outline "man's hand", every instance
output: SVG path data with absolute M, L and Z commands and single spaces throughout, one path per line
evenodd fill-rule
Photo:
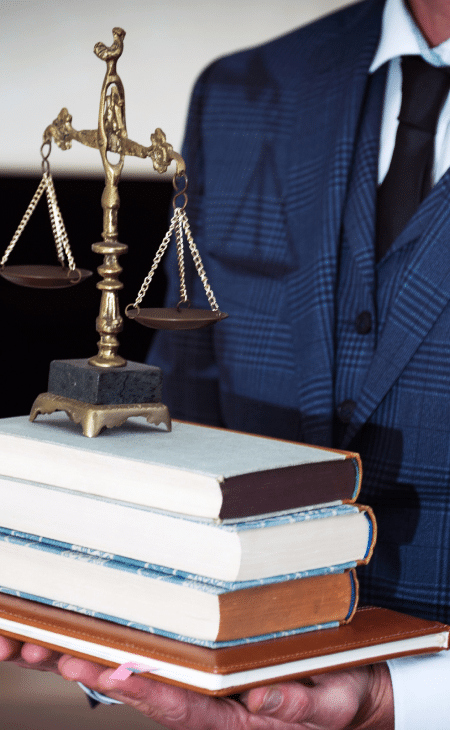
M 63 655 L 58 664 L 60 673 L 68 680 L 77 681 L 130 705 L 143 714 L 172 730 L 290 730 L 394 730 L 393 694 L 388 667 L 384 664 L 314 676 L 307 682 L 291 682 L 251 690 L 241 695 L 238 701 L 228 698 L 211 698 L 134 674 L 125 680 L 110 680 L 113 670 L 79 659 Z
M 251 690 L 241 695 L 238 701 L 228 698 L 211 698 L 136 675 L 124 680 L 110 680 L 113 671 L 90 662 L 61 655 L 44 648 L 0 636 L 0 661 L 8 660 L 23 667 L 59 673 L 68 680 L 81 682 L 131 706 L 146 716 L 173 730 L 290 730 L 394 730 L 393 698 L 389 672 L 385 664 L 319 675 L 306 682 L 290 682 Z

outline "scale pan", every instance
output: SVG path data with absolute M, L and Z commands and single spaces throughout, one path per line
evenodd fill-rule
M 15 284 L 27 287 L 36 288 L 50 288 L 54 289 L 70 287 L 83 281 L 93 274 L 91 271 L 80 269 L 71 270 L 60 266 L 44 265 L 11 265 L 0 269 L 0 276 Z
M 131 307 L 126 313 L 128 317 L 147 327 L 155 329 L 180 330 L 196 329 L 214 324 L 228 317 L 225 312 L 198 309 L 180 308 L 161 308 L 135 309 Z

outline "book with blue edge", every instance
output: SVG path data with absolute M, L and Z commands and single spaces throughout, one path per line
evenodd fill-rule
M 0 476 L 0 499 L 2 506 L 2 523 L 5 527 L 130 558 L 228 581 L 252 580 L 350 562 L 355 566 L 369 561 L 375 540 L 376 528 L 371 509 L 359 505 L 347 504 L 280 514 L 261 519 L 256 518 L 217 523 L 154 510 L 134 504 L 101 498 L 67 489 Z
M 137 629 L 215 648 L 252 641 L 259 641 L 301 631 L 333 627 L 350 620 L 356 608 L 358 596 L 358 583 L 352 564 L 326 567 L 319 569 L 276 576 L 262 580 L 230 582 L 212 579 L 117 556 L 42 538 L 2 528 L 0 532 L 0 591 L 123 624 Z

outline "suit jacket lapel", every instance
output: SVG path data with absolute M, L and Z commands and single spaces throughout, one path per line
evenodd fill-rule
M 388 256 L 392 258 L 399 249 L 407 245 L 411 247 L 407 264 L 394 282 L 395 289 L 389 314 L 374 355 L 357 408 L 347 431 L 343 447 L 347 446 L 353 437 L 374 411 L 402 373 L 430 330 L 439 315 L 450 300 L 450 229 L 448 211 L 450 203 L 450 171 L 448 171 L 421 207 L 397 241 Z
M 308 266 L 300 265 L 290 278 L 288 296 L 293 319 L 292 331 L 296 356 L 298 392 L 297 402 L 305 427 L 305 436 L 314 443 L 331 443 L 333 418 L 335 295 L 342 218 L 366 88 L 368 70 L 376 49 L 381 25 L 382 1 L 361 3 L 359 14 L 349 28 L 342 28 L 332 36 L 324 38 L 322 51 L 310 60 L 311 72 L 307 78 L 307 87 L 298 89 L 299 98 L 315 89 L 315 111 L 307 119 L 300 113 L 287 178 L 287 221 L 292 240 L 307 240 L 309 244 Z M 365 241 L 356 236 L 356 247 L 360 253 L 365 249 Z M 317 129 L 321 130 L 321 148 L 317 148 Z M 320 352 L 319 356 L 311 357 L 311 352 Z
M 345 242 L 350 251 L 352 263 L 358 267 L 358 277 L 360 284 L 368 289 L 371 298 L 375 297 L 375 260 L 374 241 L 376 221 L 376 205 L 380 126 L 386 78 L 386 68 L 382 67 L 370 77 L 367 86 L 361 123 L 357 141 L 355 157 L 352 167 L 350 187 L 345 208 Z

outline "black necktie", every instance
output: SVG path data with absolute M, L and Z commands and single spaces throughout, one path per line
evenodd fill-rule
M 377 260 L 381 259 L 395 239 L 403 229 L 421 202 L 431 189 L 431 179 L 434 150 L 434 137 L 440 112 L 450 87 L 450 75 L 447 68 L 432 67 L 419 56 L 404 56 L 402 60 L 402 100 L 398 127 L 393 155 L 388 172 L 378 191 L 377 206 L 377 233 L 376 248 Z

